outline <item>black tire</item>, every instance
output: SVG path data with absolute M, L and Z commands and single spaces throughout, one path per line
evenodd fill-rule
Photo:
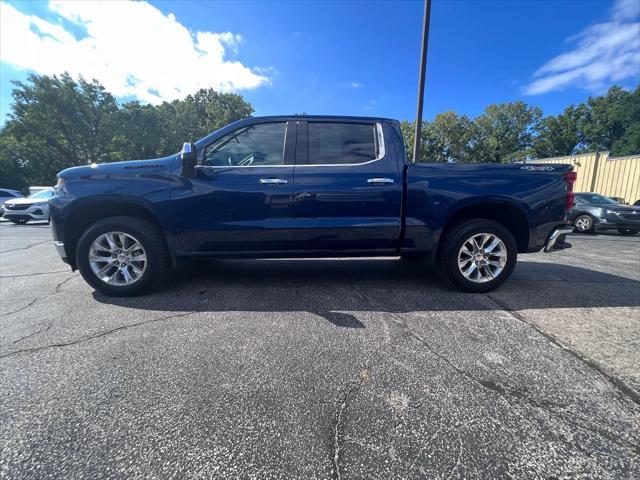
M 81 237 L 76 248 L 76 264 L 85 281 L 97 290 L 109 296 L 132 296 L 144 294 L 154 289 L 165 279 L 170 267 L 170 260 L 167 248 L 161 231 L 151 222 L 139 218 L 122 216 L 120 217 L 109 217 L 92 224 Z M 99 236 L 109 232 L 123 232 L 133 236 L 142 244 L 147 256 L 147 265 L 141 277 L 131 285 L 116 286 L 108 284 L 96 276 L 89 263 L 89 251 L 92 244 Z
M 594 228 L 595 223 L 592 216 L 587 214 L 583 214 L 576 217 L 573 222 L 574 231 L 578 233 L 594 233 Z
M 640 233 L 640 229 L 628 228 L 619 228 L 618 231 L 621 235 L 627 236 L 631 236 L 636 235 L 639 231 Z
M 514 270 L 517 260 L 517 246 L 514 236 L 501 224 L 492 220 L 480 219 L 471 219 L 459 223 L 447 229 L 440 242 L 438 265 L 440 276 L 450 282 L 462 291 L 473 293 L 487 293 L 497 288 L 507 280 Z M 480 284 L 465 277 L 458 266 L 458 256 L 461 248 L 468 238 L 478 233 L 487 233 L 498 237 L 504 244 L 507 256 L 505 265 L 501 272 L 493 279 Z

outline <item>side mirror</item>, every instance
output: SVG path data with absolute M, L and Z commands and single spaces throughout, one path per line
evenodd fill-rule
M 195 172 L 195 166 L 197 162 L 197 154 L 195 145 L 191 142 L 185 142 L 180 153 L 180 157 L 182 161 L 182 176 L 188 177 L 192 177 Z

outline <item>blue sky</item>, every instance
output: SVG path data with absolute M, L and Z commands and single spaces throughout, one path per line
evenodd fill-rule
M 222 2 L 190 1 L 165 1 L 131 4 L 120 4 L 23 2 L 8 0 L 2 6 L 1 79 L 1 116 L 4 120 L 10 101 L 11 80 L 24 80 L 28 72 L 51 73 L 68 69 L 75 75 L 95 76 L 122 99 L 136 98 L 153 103 L 179 97 L 204 85 L 225 91 L 237 91 L 253 104 L 257 115 L 296 113 L 362 115 L 376 115 L 402 119 L 414 119 L 421 29 L 422 1 L 360 1 L 292 2 L 244 1 Z M 632 1 L 433 1 L 424 118 L 450 110 L 476 117 L 488 104 L 520 100 L 540 106 L 546 114 L 556 114 L 568 105 L 602 93 L 614 83 L 634 89 L 640 82 L 640 2 Z

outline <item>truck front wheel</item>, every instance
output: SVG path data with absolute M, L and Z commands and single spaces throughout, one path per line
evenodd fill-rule
M 480 219 L 462 221 L 448 229 L 441 241 L 441 246 L 439 260 L 439 267 L 443 276 L 463 291 L 475 293 L 484 293 L 494 290 L 507 280 L 513 271 L 517 260 L 517 249 L 516 242 L 512 234 L 503 226 L 495 221 Z
M 81 274 L 88 283 L 97 290 L 109 296 L 131 296 L 146 293 L 158 285 L 164 278 L 169 268 L 170 262 L 166 246 L 160 230 L 151 222 L 136 217 L 109 217 L 92 224 L 81 237 L 76 247 L 76 261 Z

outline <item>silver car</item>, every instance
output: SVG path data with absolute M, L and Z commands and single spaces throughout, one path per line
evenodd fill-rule
M 3 206 L 6 201 L 16 198 L 20 198 L 25 197 L 20 192 L 16 190 L 0 188 L 0 217 L 3 216 L 4 212 Z
M 5 218 L 16 224 L 24 224 L 31 220 L 36 221 L 49 221 L 49 212 L 48 199 L 52 197 L 54 193 L 53 187 L 40 191 L 28 197 L 11 199 L 5 202 L 3 206 L 4 214 Z

